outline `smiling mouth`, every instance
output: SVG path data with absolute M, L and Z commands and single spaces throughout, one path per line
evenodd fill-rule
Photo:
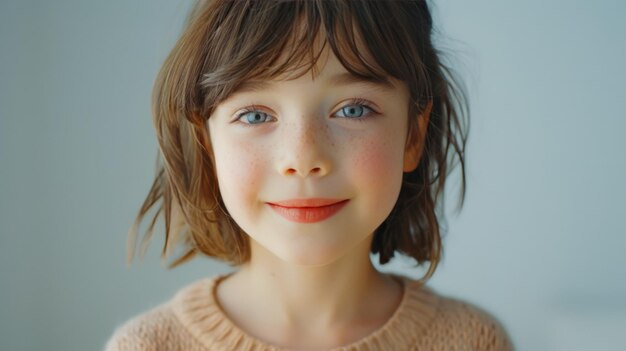
M 305 223 L 313 223 L 322 221 L 332 216 L 341 210 L 347 203 L 349 199 L 344 200 L 330 199 L 295 199 L 290 200 L 267 203 L 272 209 L 284 218 L 292 222 Z

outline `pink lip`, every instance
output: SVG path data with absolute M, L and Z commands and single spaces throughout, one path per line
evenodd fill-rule
M 324 220 L 332 216 L 344 207 L 344 205 L 350 200 L 330 199 L 313 198 L 309 199 L 296 199 L 267 203 L 273 210 L 283 217 L 291 221 L 302 223 L 312 223 Z

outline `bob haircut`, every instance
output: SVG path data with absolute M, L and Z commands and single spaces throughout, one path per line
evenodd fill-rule
M 216 106 L 234 92 L 244 81 L 275 79 L 284 73 L 305 73 L 314 67 L 321 52 L 315 52 L 314 41 L 319 35 L 350 73 L 361 78 L 386 82 L 390 76 L 406 83 L 410 94 L 407 143 L 423 142 L 421 158 L 415 171 L 404 173 L 399 199 L 388 217 L 375 231 L 370 253 L 378 253 L 380 265 L 387 263 L 396 252 L 414 258 L 419 265 L 430 262 L 424 281 L 432 276 L 443 253 L 438 215 L 444 220 L 443 197 L 446 178 L 454 167 L 454 155 L 460 160 L 462 180 L 459 207 L 463 205 L 466 187 L 464 153 L 469 125 L 469 112 L 465 90 L 447 66 L 443 64 L 431 40 L 434 25 L 425 0 L 376 1 L 349 1 L 199 0 L 192 9 L 180 38 L 165 61 L 156 79 L 153 92 L 152 112 L 160 149 L 157 159 L 156 177 L 128 235 L 128 264 L 132 261 L 139 224 L 153 206 L 162 201 L 142 239 L 142 257 L 152 236 L 155 223 L 163 211 L 165 219 L 165 240 L 161 259 L 167 258 L 173 247 L 180 243 L 186 250 L 167 268 L 173 268 L 200 253 L 238 266 L 250 259 L 249 238 L 228 213 L 219 192 L 207 122 Z M 430 116 L 424 140 L 417 140 L 417 118 L 430 107 Z

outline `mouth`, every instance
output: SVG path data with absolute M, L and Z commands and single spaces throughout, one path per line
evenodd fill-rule
M 289 221 L 301 223 L 313 223 L 322 221 L 329 218 L 338 212 L 348 203 L 349 199 L 323 199 L 315 198 L 313 199 L 294 199 L 267 203 L 274 211 Z

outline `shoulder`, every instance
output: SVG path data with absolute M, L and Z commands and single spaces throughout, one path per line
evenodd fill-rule
M 484 309 L 470 302 L 441 294 L 436 289 L 410 278 L 404 277 L 407 290 L 407 301 L 404 306 L 403 322 L 410 321 L 414 328 L 416 349 L 453 349 L 483 351 L 510 351 L 515 350 L 504 326 L 495 316 Z
M 473 350 L 498 351 L 511 351 L 514 349 L 509 336 L 504 326 L 494 315 L 482 308 L 470 302 L 455 298 L 440 295 L 433 290 L 429 289 L 431 293 L 437 295 L 438 301 L 438 312 L 433 321 L 431 329 L 429 333 L 445 339 L 456 344 L 468 347 Z
M 177 328 L 177 323 L 168 304 L 162 304 L 148 311 L 133 317 L 116 328 L 106 344 L 105 351 L 117 351 L 128 350 L 139 351 L 156 350 L 157 345 L 161 345 L 168 340 Z
M 158 305 L 147 311 L 133 317 L 117 326 L 105 345 L 105 351 L 130 351 L 175 350 L 189 350 L 198 349 L 194 338 L 177 312 L 179 300 L 206 284 L 208 280 L 201 280 L 190 284 L 182 288 L 167 301 Z

